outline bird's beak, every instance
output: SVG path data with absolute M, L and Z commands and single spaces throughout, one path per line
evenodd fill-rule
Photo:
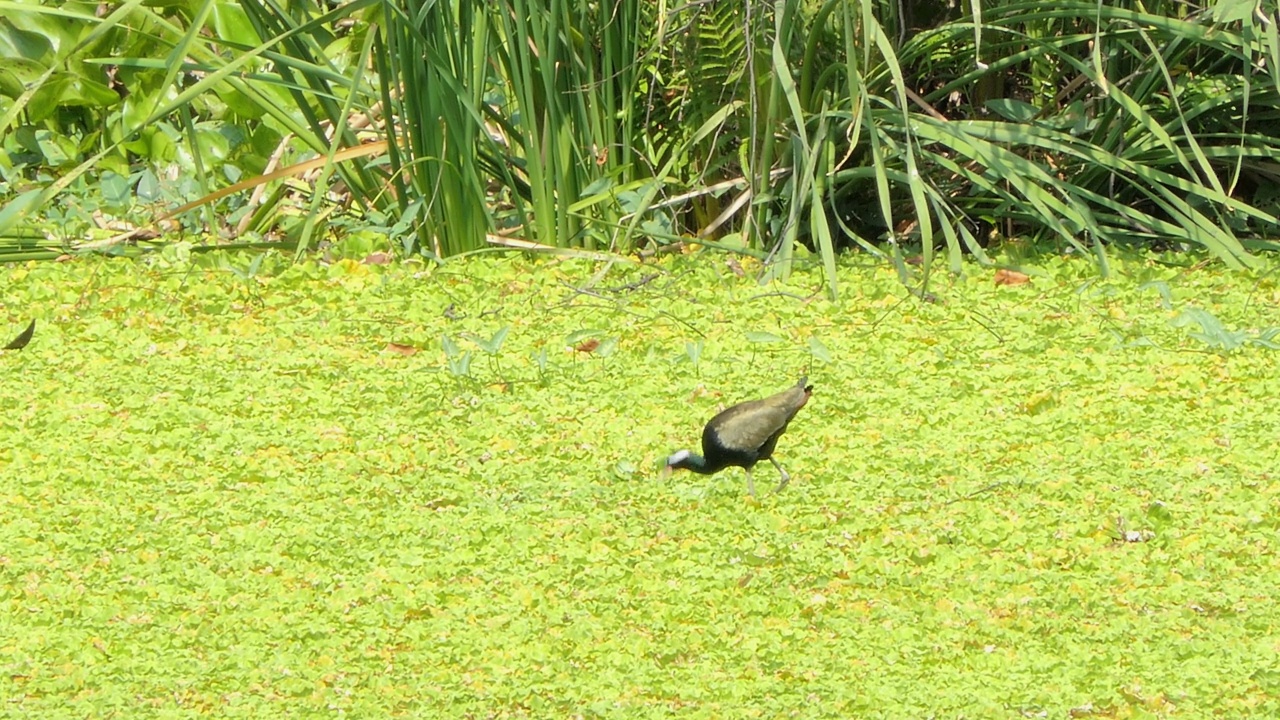
M 673 473 L 673 468 L 669 465 L 664 465 L 662 470 L 660 474 L 660 478 L 665 481 L 669 479 Z

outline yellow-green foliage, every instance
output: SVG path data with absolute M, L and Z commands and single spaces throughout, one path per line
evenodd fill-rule
M 760 287 L 712 257 L 652 267 L 502 257 L 428 266 L 275 264 L 230 272 L 172 263 L 95 262 L 3 267 L 4 334 L 41 319 L 28 348 L 0 355 L 0 401 L 0 716 L 25 717 L 447 717 L 1274 717 L 1280 714 L 1280 586 L 1277 353 L 1268 346 L 1280 295 L 1274 277 L 1166 267 L 1144 258 L 1117 263 L 1118 280 L 1097 281 L 1088 262 L 1043 259 L 1027 285 L 997 286 L 986 269 L 933 283 L 942 305 L 908 299 L 891 269 L 844 266 L 840 304 L 825 301 L 818 271 L 796 273 L 788 286 Z M 782 389 L 806 371 L 816 391 L 776 451 L 794 478 L 786 491 L 747 502 L 741 471 L 659 478 L 665 454 L 696 443 L 702 424 L 723 405 Z

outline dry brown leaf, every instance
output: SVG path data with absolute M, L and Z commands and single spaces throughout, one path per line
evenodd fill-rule
M 1017 271 L 1005 269 L 999 269 L 995 274 L 994 278 L 996 285 L 1013 286 L 1029 283 L 1030 279 L 1028 275 Z
M 370 254 L 363 259 L 361 263 L 368 265 L 386 265 L 391 263 L 393 259 L 392 255 L 386 252 L 378 251 Z
M 575 352 L 590 353 L 596 350 L 600 344 L 599 340 L 592 338 L 584 341 L 574 348 Z
M 404 356 L 411 356 L 416 354 L 419 350 L 415 347 L 410 345 L 392 342 L 389 342 L 385 349 L 390 352 Z

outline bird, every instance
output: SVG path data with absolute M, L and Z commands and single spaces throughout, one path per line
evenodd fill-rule
M 667 458 L 664 472 L 668 474 L 675 469 L 686 469 L 696 473 L 710 475 L 728 467 L 743 467 L 746 473 L 749 495 L 755 496 L 752 468 L 758 461 L 768 459 L 779 470 L 781 479 L 774 492 L 780 492 L 788 483 L 791 477 L 772 455 L 779 438 L 787 428 L 788 424 L 805 405 L 812 394 L 813 386 L 807 384 L 807 377 L 801 377 L 796 385 L 775 395 L 734 405 L 714 416 L 705 426 L 702 436 L 702 456 L 688 450 L 679 450 Z
M 16 338 L 3 348 L 3 350 L 20 350 L 26 347 L 32 338 L 35 329 L 36 321 L 33 319 L 29 324 L 26 329 L 19 334 Z

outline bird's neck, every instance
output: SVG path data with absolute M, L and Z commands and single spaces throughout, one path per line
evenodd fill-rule
M 704 456 L 693 453 L 689 453 L 687 456 L 671 466 L 675 468 L 686 469 L 699 474 L 711 474 L 722 470 L 726 466 L 710 463 Z

